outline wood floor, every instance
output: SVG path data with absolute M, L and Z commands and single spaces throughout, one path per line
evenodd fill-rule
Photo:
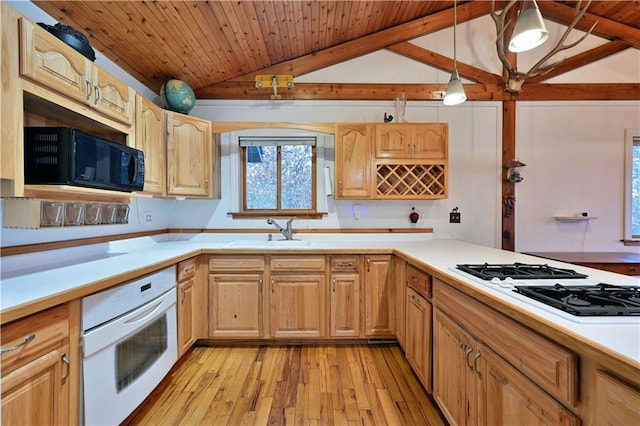
M 440 413 L 411 370 L 398 346 L 392 345 L 303 345 L 288 346 L 224 347 L 194 347 L 171 375 L 125 423 L 132 425 L 357 425 L 443 425 L 444 421 Z

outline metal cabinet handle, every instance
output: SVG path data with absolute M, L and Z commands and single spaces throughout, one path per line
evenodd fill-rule
M 332 279 L 332 292 L 334 292 L 335 294 L 336 288 L 336 279 L 334 276 Z
M 7 352 L 10 352 L 19 348 L 25 345 L 35 339 L 36 335 L 34 334 L 30 334 L 20 343 L 10 347 L 4 348 L 0 348 L 0 354 L 3 354 Z
M 418 277 L 412 275 L 411 278 L 412 281 L 416 283 L 420 282 L 419 278 L 416 278 Z
M 101 98 L 101 91 L 98 85 L 96 84 L 94 84 L 94 105 L 97 105 L 99 101 Z
M 338 262 L 337 266 L 338 265 L 340 267 L 352 267 L 354 266 L 353 262 Z
M 271 283 L 271 292 L 274 293 L 275 291 L 275 279 L 273 278 L 272 277 L 270 281 Z
M 186 296 L 186 291 L 184 286 L 185 285 L 181 286 L 181 291 L 182 297 L 181 304 L 185 304 L 184 303 Z
M 62 353 L 64 354 L 61 357 L 61 362 L 65 364 L 66 366 L 66 371 L 65 375 L 61 378 L 61 382 L 64 386 L 69 376 L 70 368 L 70 364 L 69 359 L 66 353 Z
M 471 346 L 465 353 L 465 357 L 467 366 L 471 369 L 473 369 L 473 367 L 469 359 L 469 355 L 472 353 L 474 348 Z
M 261 292 L 263 291 L 262 286 L 263 288 L 263 283 L 264 281 L 263 276 L 260 276 L 258 282 L 259 287 L 259 291 Z
M 87 79 L 85 79 L 86 89 L 86 100 L 89 101 L 91 97 L 92 93 L 92 91 L 91 82 Z
M 367 267 L 367 272 L 371 271 L 370 270 L 370 264 L 371 260 L 368 256 L 366 259 Z
M 474 358 L 473 367 L 474 370 L 477 374 L 480 379 L 482 379 L 482 375 L 480 371 L 478 369 L 477 362 L 480 357 L 481 357 L 481 353 L 482 352 L 478 351 Z

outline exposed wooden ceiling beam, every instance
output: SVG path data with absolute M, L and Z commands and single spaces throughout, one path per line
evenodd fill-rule
M 464 84 L 468 100 L 475 101 L 531 100 L 535 101 L 554 100 L 640 100 L 640 84 L 621 83 L 617 84 L 559 84 L 527 83 L 527 89 L 521 93 L 505 93 L 503 84 L 476 84 Z M 409 100 L 441 100 L 446 90 L 447 84 L 394 84 L 356 83 L 297 83 L 293 89 L 283 89 L 278 92 L 284 100 L 357 100 L 390 101 L 400 92 L 405 92 Z M 208 88 L 209 91 L 199 98 L 209 99 L 270 100 L 270 89 L 256 89 L 253 82 L 225 82 Z
M 300 76 L 333 65 L 383 49 L 390 45 L 406 41 L 450 27 L 453 22 L 453 9 L 448 9 L 356 39 L 291 60 L 245 74 L 228 81 L 254 81 L 255 75 L 262 74 L 270 75 L 279 74 L 291 74 L 295 76 Z M 488 13 L 490 9 L 490 2 L 469 2 L 458 7 L 458 22 L 462 23 L 482 16 Z
M 624 42 L 616 40 L 597 47 L 563 60 L 548 73 L 528 79 L 527 83 L 525 87 L 528 87 L 530 83 L 538 83 L 549 79 L 561 74 L 565 73 L 607 57 L 631 47 Z
M 639 50 L 640 48 L 640 30 L 587 12 L 584 16 L 578 23 L 575 28 L 586 32 L 593 24 L 597 22 L 592 34 L 612 40 L 620 40 Z M 544 17 L 545 18 L 566 25 L 570 24 L 575 16 L 575 8 L 553 1 L 539 1 L 538 5 Z
M 420 47 L 408 42 L 403 42 L 394 45 L 388 46 L 387 49 L 393 52 L 447 72 L 451 72 L 453 68 L 453 60 L 448 57 L 441 55 L 437 53 Z M 502 85 L 503 83 L 501 76 L 480 69 L 460 62 L 458 61 L 457 66 L 459 74 L 464 78 L 486 84 L 495 84 Z

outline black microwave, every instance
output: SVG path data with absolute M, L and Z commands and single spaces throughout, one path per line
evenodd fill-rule
M 46 184 L 69 185 L 129 192 L 143 190 L 144 178 L 144 155 L 142 151 L 103 138 L 77 129 L 66 127 L 24 127 L 24 150 L 25 184 Z

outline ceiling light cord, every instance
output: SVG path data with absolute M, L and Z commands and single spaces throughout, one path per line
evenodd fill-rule
M 457 105 L 465 102 L 467 98 L 457 69 L 457 37 L 456 33 L 457 25 L 457 0 L 454 0 L 454 15 L 453 38 L 454 43 L 453 50 L 453 69 L 449 83 L 443 100 L 443 104 L 448 105 Z

